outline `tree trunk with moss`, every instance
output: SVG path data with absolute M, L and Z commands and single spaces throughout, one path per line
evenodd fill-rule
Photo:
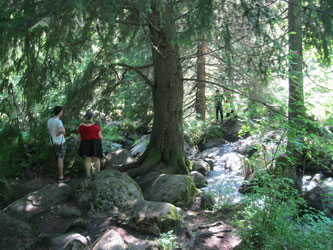
M 290 156 L 289 158 L 294 160 L 293 162 L 289 162 L 288 166 L 284 168 L 283 174 L 294 181 L 294 185 L 297 189 L 301 189 L 297 182 L 297 166 L 301 164 L 302 154 L 301 149 L 296 145 L 301 145 L 303 142 L 303 135 L 300 133 L 303 129 L 305 110 L 303 88 L 303 83 L 302 46 L 302 26 L 301 11 L 302 9 L 300 0 L 290 0 L 288 4 L 288 15 L 289 37 L 289 51 L 290 55 L 289 78 L 289 100 L 288 109 L 289 107 L 288 120 L 289 124 L 288 141 L 287 149 Z
M 137 163 L 126 166 L 123 168 L 131 176 L 135 176 L 142 175 L 154 169 L 159 163 L 163 163 L 167 166 L 164 170 L 168 173 L 185 174 L 189 173 L 189 162 L 186 156 L 184 148 L 183 119 L 183 96 L 184 92 L 181 71 L 181 66 L 179 52 L 179 48 L 176 41 L 176 33 L 175 24 L 172 17 L 172 7 L 170 1 L 166 4 L 166 8 L 162 13 L 156 7 L 155 1 L 151 0 L 152 12 L 149 18 L 149 26 L 152 49 L 154 68 L 154 81 L 152 85 L 154 112 L 154 122 L 150 142 L 144 154 L 140 158 Z
M 200 119 L 204 121 L 205 120 L 206 106 L 206 98 L 205 94 L 206 86 L 205 80 L 206 81 L 205 60 L 206 45 L 205 44 L 205 39 L 204 36 L 198 45 L 197 52 L 197 77 L 199 81 L 197 81 L 196 86 L 196 91 L 195 108 L 196 112 L 198 115 L 199 119 Z

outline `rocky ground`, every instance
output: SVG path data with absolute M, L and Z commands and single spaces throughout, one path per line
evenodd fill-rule
M 226 249 L 241 249 L 241 242 L 230 222 L 237 211 L 241 209 L 237 204 L 241 198 L 238 191 L 243 180 L 252 177 L 253 171 L 248 158 L 256 152 L 256 148 L 263 145 L 271 152 L 277 151 L 277 147 L 283 143 L 275 133 L 269 133 L 261 140 L 256 136 L 240 139 L 236 136 L 240 127 L 233 126 L 226 138 L 212 138 L 201 145 L 200 151 L 188 149 L 188 155 L 193 163 L 193 171 L 190 176 L 165 175 L 159 172 L 152 172 L 135 181 L 114 169 L 121 164 L 133 161 L 133 156 L 144 152 L 147 138 L 143 138 L 142 142 L 130 151 L 119 149 L 104 157 L 109 167 L 104 167 L 102 172 L 87 178 L 83 178 L 84 173 L 81 162 L 78 168 L 73 167 L 76 175 L 69 183 L 59 184 L 51 177 L 56 176 L 56 168 L 52 165 L 43 167 L 38 178 L 28 175 L 23 178 L 11 180 L 7 183 L 0 179 L 0 188 L 10 190 L 12 186 L 17 190 L 14 196 L 7 195 L 7 199 L 14 202 L 0 203 L 0 249 L 23 249 L 27 250 L 50 249 L 58 250 L 91 249 L 95 250 L 112 249 L 180 249 L 191 250 Z M 320 193 L 314 196 L 321 199 L 309 199 L 313 206 L 325 211 L 327 205 L 321 197 L 324 189 L 330 191 L 332 180 L 319 174 L 308 177 L 305 189 L 309 192 L 308 187 Z M 216 210 L 216 206 L 220 201 L 229 203 L 228 209 L 224 208 Z M 76 152 L 75 146 L 72 151 Z
M 99 218 L 97 219 L 89 216 L 76 206 L 75 200 L 71 198 L 57 203 L 41 213 L 37 213 L 26 220 L 29 225 L 33 225 L 33 231 L 38 231 L 38 234 L 31 233 L 29 229 L 21 233 L 25 237 L 15 237 L 10 230 L 7 233 L 1 232 L 2 242 L 0 246 L 1 249 L 76 249 L 90 249 L 103 234 L 112 230 L 116 232 L 118 237 L 122 238 L 121 242 L 122 248 L 111 248 L 114 249 L 168 249 L 167 244 L 172 245 L 172 249 L 233 249 L 242 242 L 234 233 L 232 227 L 228 223 L 232 215 L 227 213 L 229 211 L 217 212 L 201 209 L 201 200 L 199 196 L 194 203 L 182 210 L 181 215 L 184 221 L 182 229 L 178 231 L 177 235 L 173 239 L 173 234 L 158 236 L 137 231 L 127 225 L 111 217 Z M 36 178 L 30 181 L 18 180 L 15 181 L 21 195 L 22 196 L 41 189 L 47 185 L 52 184 L 57 185 L 55 181 L 51 179 L 41 178 Z M 83 179 L 78 177 L 67 184 L 74 190 L 75 190 Z M 80 248 L 72 242 L 75 239 L 86 244 L 79 244 Z M 96 249 L 110 249 L 108 248 L 93 248 Z M 18 226 L 12 225 L 14 229 Z

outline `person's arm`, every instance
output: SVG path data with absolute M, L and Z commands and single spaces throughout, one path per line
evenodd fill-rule
M 56 136 L 60 136 L 62 134 L 66 135 L 65 134 L 66 132 L 64 127 L 59 127 L 58 130 L 58 134 L 56 134 Z
M 99 131 L 98 134 L 98 136 L 103 146 L 103 137 L 101 131 Z

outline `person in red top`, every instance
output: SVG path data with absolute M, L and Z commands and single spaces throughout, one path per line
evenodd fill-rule
M 100 159 L 103 156 L 102 151 L 103 138 L 102 136 L 100 127 L 96 124 L 93 123 L 94 114 L 88 110 L 85 115 L 86 121 L 79 126 L 78 131 L 79 139 L 78 137 L 79 143 L 79 155 L 85 158 L 85 164 L 86 176 L 90 176 L 91 165 L 92 159 L 94 162 L 94 167 L 95 171 L 100 172 Z

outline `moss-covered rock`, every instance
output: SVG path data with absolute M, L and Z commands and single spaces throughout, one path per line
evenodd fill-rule
M 14 185 L 11 184 L 11 183 L 4 179 L 0 179 L 0 205 L 6 205 L 10 203 L 16 199 L 17 197 L 18 199 L 18 192 Z
M 135 200 L 133 201 L 128 201 L 123 208 L 123 212 L 121 215 L 121 219 L 128 225 L 138 231 L 155 235 L 158 235 L 162 232 L 166 232 L 170 230 L 177 230 L 183 221 L 179 215 L 175 206 L 169 203 L 161 202 L 154 202 L 143 200 Z
M 200 173 L 196 171 L 192 171 L 191 174 L 190 173 L 192 179 L 195 184 L 195 185 L 197 188 L 201 188 L 207 186 L 208 182 L 206 178 Z
M 210 170 L 210 167 L 208 163 L 202 160 L 196 160 L 191 162 L 193 163 L 192 167 L 192 170 L 195 171 L 196 171 L 202 174 L 202 175 L 206 175 L 209 170 Z
M 12 203 L 7 207 L 6 206 L 5 211 L 19 218 L 28 219 L 32 216 L 40 213 L 47 210 L 54 205 L 60 202 L 65 201 L 72 197 L 72 188 L 68 184 L 62 183 L 52 184 L 48 185 L 37 191 L 28 194 L 24 197 Z
M 88 215 L 97 218 L 108 216 L 120 210 L 124 203 L 130 200 L 142 199 L 143 197 L 141 189 L 133 179 L 127 175 L 116 170 L 110 169 L 95 174 L 82 180 L 75 193 L 76 199 L 80 207 L 88 210 Z
M 132 163 L 134 160 L 131 155 L 131 154 L 128 150 L 124 149 L 119 149 L 115 151 L 106 155 L 106 163 L 105 163 L 107 167 L 115 167 L 120 166 L 126 164 Z
M 140 176 L 135 179 L 138 184 L 143 191 L 153 182 L 161 175 L 161 172 L 157 171 L 152 171 L 142 176 Z
M 1 237 L 0 244 L 0 249 L 11 249 L 15 248 L 17 249 L 21 249 L 28 244 L 33 241 L 33 239 L 37 236 L 37 232 L 28 224 L 18 219 L 12 217 L 7 214 L 0 209 L 0 233 Z
M 162 174 L 144 190 L 144 195 L 145 199 L 150 201 L 167 202 L 179 207 L 185 207 L 194 201 L 195 197 L 201 192 L 196 188 L 194 183 L 190 176 L 186 175 L 176 175 Z

